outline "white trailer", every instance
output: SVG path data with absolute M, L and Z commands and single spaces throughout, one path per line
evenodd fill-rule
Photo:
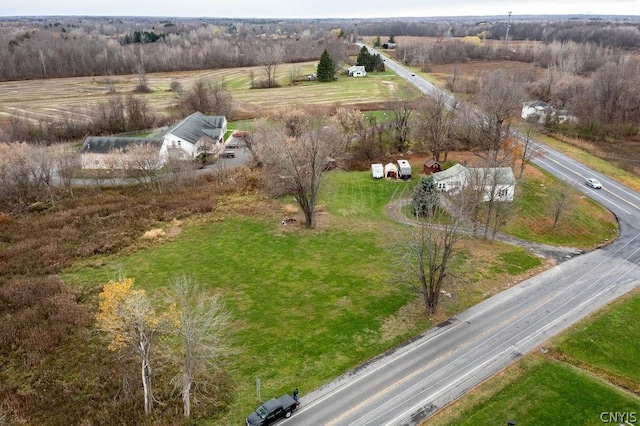
M 411 177 L 412 172 L 411 167 L 408 161 L 406 160 L 401 159 L 397 161 L 398 167 L 398 177 L 401 179 L 410 179 Z
M 382 164 L 372 164 L 371 166 L 371 170 L 373 178 L 378 179 L 383 178 L 384 176 L 384 169 Z

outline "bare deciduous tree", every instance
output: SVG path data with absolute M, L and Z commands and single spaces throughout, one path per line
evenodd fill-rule
M 446 162 L 449 151 L 454 147 L 453 129 L 455 109 L 455 105 L 447 105 L 448 97 L 442 94 L 435 97 L 422 98 L 417 107 L 416 124 L 414 130 L 417 146 L 422 152 L 429 152 L 436 161 L 440 161 L 442 154 Z
M 155 123 L 155 117 L 151 112 L 146 98 L 128 95 L 125 101 L 125 105 L 127 113 L 127 126 L 128 130 L 136 130 L 152 128 Z
M 47 190 L 51 204 L 55 206 L 55 197 L 53 177 L 55 168 L 54 161 L 51 151 L 47 146 L 43 145 L 31 146 L 30 153 L 28 158 L 29 168 L 32 180 L 37 187 L 43 187 Z
M 175 320 L 170 313 L 157 315 L 151 301 L 144 290 L 133 289 L 133 280 L 128 278 L 106 283 L 100 296 L 99 312 L 96 316 L 99 329 L 107 334 L 109 341 L 109 348 L 112 350 L 131 349 L 140 357 L 140 370 L 144 393 L 144 407 L 145 415 L 149 416 L 153 409 L 153 395 L 151 377 L 151 352 L 156 335 L 166 330 L 171 322 Z
M 185 116 L 197 111 L 201 112 L 205 114 L 230 115 L 233 109 L 233 99 L 231 94 L 226 88 L 224 81 L 218 81 L 213 84 L 201 79 L 195 82 L 191 89 L 183 92 L 178 105 Z
M 506 165 L 513 160 L 513 146 L 509 143 L 511 122 L 514 112 L 520 101 L 520 89 L 514 80 L 502 70 L 497 70 L 486 76 L 483 80 L 480 92 L 476 97 L 476 101 L 483 111 L 472 115 L 473 119 L 468 125 L 472 126 L 473 152 L 484 160 L 487 166 L 491 167 Z
M 264 85 L 269 88 L 277 87 L 276 75 L 277 67 L 283 62 L 284 54 L 284 48 L 282 44 L 276 44 L 274 45 L 265 45 L 257 54 L 257 61 L 262 67 L 265 78 Z
M 533 130 L 531 127 L 527 127 L 523 133 L 524 138 L 520 140 L 520 144 L 518 148 L 520 152 L 519 159 L 520 159 L 519 178 L 522 178 L 526 165 L 530 163 L 532 159 L 539 157 L 542 153 L 535 142 L 533 138 Z
M 56 172 L 63 187 L 65 189 L 73 196 L 73 189 L 72 180 L 76 171 L 80 166 L 80 160 L 79 155 L 70 144 L 60 144 L 52 147 L 52 154 Z
M 573 187 L 569 184 L 560 180 L 557 184 L 550 188 L 548 198 L 548 208 L 553 221 L 552 230 L 555 230 L 558 223 L 563 214 L 571 207 L 573 196 Z
M 305 216 L 305 223 L 310 229 L 316 226 L 316 206 L 325 171 L 330 162 L 342 154 L 341 138 L 337 129 L 329 124 L 325 117 L 314 117 L 303 110 L 293 109 L 280 112 L 276 119 L 256 126 L 254 137 L 254 143 L 259 151 L 258 156 L 264 165 L 266 174 L 271 185 L 280 188 L 282 193 L 291 193 Z
M 163 165 L 162 160 L 159 154 L 159 147 L 154 144 L 140 144 L 129 147 L 125 152 L 122 152 L 119 158 L 120 164 L 120 169 L 124 170 L 127 177 L 133 179 L 143 186 L 153 191 L 162 192 L 163 187 L 160 178 L 160 171 Z
M 465 175 L 465 180 L 460 189 L 459 198 L 465 201 L 462 205 L 464 217 L 470 222 L 474 235 L 480 227 L 482 204 L 484 199 L 486 182 L 485 184 L 486 175 L 477 168 L 468 168 Z
M 349 108 L 341 107 L 336 109 L 335 114 L 331 117 L 339 126 L 344 138 L 344 148 L 347 149 L 355 139 L 361 139 L 367 134 L 366 117 L 360 110 Z
M 209 296 L 197 281 L 187 276 L 181 276 L 173 280 L 170 286 L 169 302 L 175 303 L 178 314 L 177 318 L 180 325 L 173 330 L 178 343 L 176 347 L 181 372 L 178 379 L 180 386 L 183 404 L 183 413 L 185 417 L 191 417 L 191 397 L 194 392 L 198 392 L 201 398 L 209 400 L 215 398 L 215 392 L 205 393 L 206 387 L 195 386 L 200 382 L 206 383 L 222 366 L 222 361 L 232 353 L 227 338 L 231 322 L 231 317 L 219 295 Z
M 301 68 L 297 66 L 295 66 L 290 68 L 288 74 L 290 85 L 295 85 L 300 80 L 302 73 Z
M 405 151 L 409 146 L 409 140 L 411 125 L 411 118 L 413 111 L 413 104 L 409 94 L 404 95 L 394 101 L 389 102 L 388 107 L 392 112 L 390 123 L 389 123 L 393 132 L 393 147 L 394 151 L 401 153 Z
M 31 168 L 28 160 L 31 152 L 31 147 L 25 143 L 11 143 L 13 144 L 0 143 L 0 203 L 7 207 L 11 208 L 28 203 L 34 198 L 38 191 L 37 183 L 33 181 L 32 177 Z
M 417 226 L 413 226 L 408 229 L 406 238 L 402 242 L 403 248 L 402 262 L 405 269 L 405 279 L 422 297 L 427 315 L 431 315 L 436 312 L 442 288 L 446 281 L 450 276 L 449 263 L 454 253 L 456 245 L 462 237 L 461 227 L 463 220 L 464 203 L 461 197 L 457 196 L 453 199 L 443 195 L 440 201 L 447 205 L 446 211 L 441 207 L 432 207 L 433 215 L 426 215 L 417 219 Z

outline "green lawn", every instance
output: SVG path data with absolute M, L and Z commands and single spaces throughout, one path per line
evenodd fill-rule
M 449 413 L 449 419 L 435 424 L 460 425 L 506 425 L 509 420 L 515 421 L 517 425 L 543 425 L 547 426 L 584 425 L 602 425 L 601 412 L 631 412 L 640 413 L 640 399 L 631 396 L 605 383 L 599 381 L 567 365 L 556 362 L 535 360 L 529 362 L 527 374 L 519 377 L 514 382 L 510 383 L 488 399 L 479 399 L 476 405 L 469 409 L 456 413 Z
M 605 241 L 614 239 L 617 235 L 617 225 L 614 217 L 609 211 L 575 189 L 567 210 L 561 216 L 557 226 L 553 229 L 552 215 L 549 211 L 549 192 L 558 182 L 547 173 L 540 172 L 534 175 L 530 175 L 517 183 L 516 190 L 516 197 L 514 201 L 514 214 L 505 227 L 501 227 L 501 232 L 528 240 L 554 245 L 576 247 L 586 249 L 591 249 Z
M 640 412 L 640 327 L 637 322 L 640 309 L 640 291 L 636 291 L 626 297 L 614 302 L 591 317 L 582 321 L 552 340 L 546 347 L 550 349 L 546 355 L 538 354 L 529 355 L 495 377 L 482 384 L 426 422 L 430 425 L 463 425 L 506 424 L 512 418 L 517 424 L 534 425 L 598 425 L 603 423 L 599 417 L 602 412 Z M 635 393 L 628 393 L 621 390 L 626 389 Z
M 227 418 L 216 420 L 236 424 L 255 406 L 255 377 L 261 377 L 263 399 L 297 388 L 305 394 L 351 368 L 417 334 L 441 318 L 429 319 L 418 309 L 408 316 L 401 308 L 411 305 L 415 295 L 408 288 L 395 283 L 397 248 L 401 241 L 403 227 L 385 215 L 384 208 L 391 200 L 410 195 L 417 180 L 405 181 L 373 180 L 368 172 L 333 172 L 328 175 L 321 198 L 318 229 L 309 231 L 296 225 L 283 227 L 275 214 L 239 216 L 222 212 L 187 222 L 178 237 L 125 255 L 84 260 L 63 276 L 69 282 L 90 287 L 122 275 L 135 278 L 136 285 L 155 295 L 173 277 L 186 273 L 223 296 L 235 319 L 235 346 L 238 351 L 229 369 L 236 386 L 235 400 Z M 513 282 L 513 277 L 539 265 L 540 260 L 520 249 L 503 244 L 476 241 L 465 243 L 452 261 L 461 284 L 450 289 L 454 297 L 442 299 L 441 316 L 445 318 L 478 302 L 499 289 L 495 282 Z
M 557 350 L 562 357 L 568 357 L 575 363 L 586 369 L 592 370 L 614 382 L 640 394 L 640 292 L 635 292 L 634 296 L 613 304 L 591 319 L 574 326 L 569 334 L 563 335 L 557 340 Z
M 384 217 L 383 207 L 394 194 L 401 193 L 409 184 L 374 180 L 366 173 L 334 173 L 323 198 L 335 200 L 326 206 L 338 224 L 311 232 L 297 227 L 283 228 L 275 218 L 235 217 L 187 226 L 175 240 L 124 256 L 95 259 L 75 268 L 64 277 L 68 281 L 84 285 L 105 282 L 122 274 L 136 279 L 136 285 L 153 294 L 175 276 L 187 273 L 211 289 L 222 293 L 236 320 L 235 342 L 239 352 L 233 361 L 231 374 L 236 382 L 236 401 L 228 421 L 235 425 L 255 404 L 255 377 L 261 377 L 263 397 L 269 397 L 298 387 L 305 394 L 343 372 L 414 335 L 430 324 L 425 316 L 390 332 L 383 325 L 414 297 L 407 288 L 394 284 L 389 253 L 385 246 L 381 226 L 399 226 Z

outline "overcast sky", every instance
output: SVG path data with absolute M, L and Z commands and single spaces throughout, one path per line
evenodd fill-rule
M 640 15 L 640 0 L 420 0 L 364 0 L 360 1 L 328 0 L 144 0 L 0 0 L 0 16 L 67 15 L 192 17 L 281 18 L 352 18 L 397 17 L 464 16 L 489 15 L 504 15 L 511 11 L 513 15 L 574 14 Z

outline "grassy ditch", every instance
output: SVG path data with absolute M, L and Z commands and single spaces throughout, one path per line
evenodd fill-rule
M 640 413 L 640 361 L 637 356 L 639 350 L 640 334 L 636 313 L 640 307 L 640 291 L 636 291 L 628 296 L 611 304 L 591 317 L 582 321 L 552 340 L 546 354 L 531 354 L 447 407 L 425 423 L 431 425 L 454 425 L 505 424 L 511 419 L 520 424 L 564 425 L 568 424 L 597 425 L 604 424 L 600 417 L 602 413 Z
M 516 187 L 516 197 L 514 201 L 514 211 L 511 218 L 505 226 L 501 228 L 501 232 L 528 240 L 554 245 L 575 247 L 583 249 L 591 249 L 614 239 L 617 235 L 617 226 L 614 216 L 606 209 L 575 189 L 571 191 L 570 200 L 566 209 L 561 215 L 555 229 L 553 227 L 553 215 L 551 211 L 551 193 L 558 182 L 548 174 L 530 166 L 524 180 L 520 181 Z

